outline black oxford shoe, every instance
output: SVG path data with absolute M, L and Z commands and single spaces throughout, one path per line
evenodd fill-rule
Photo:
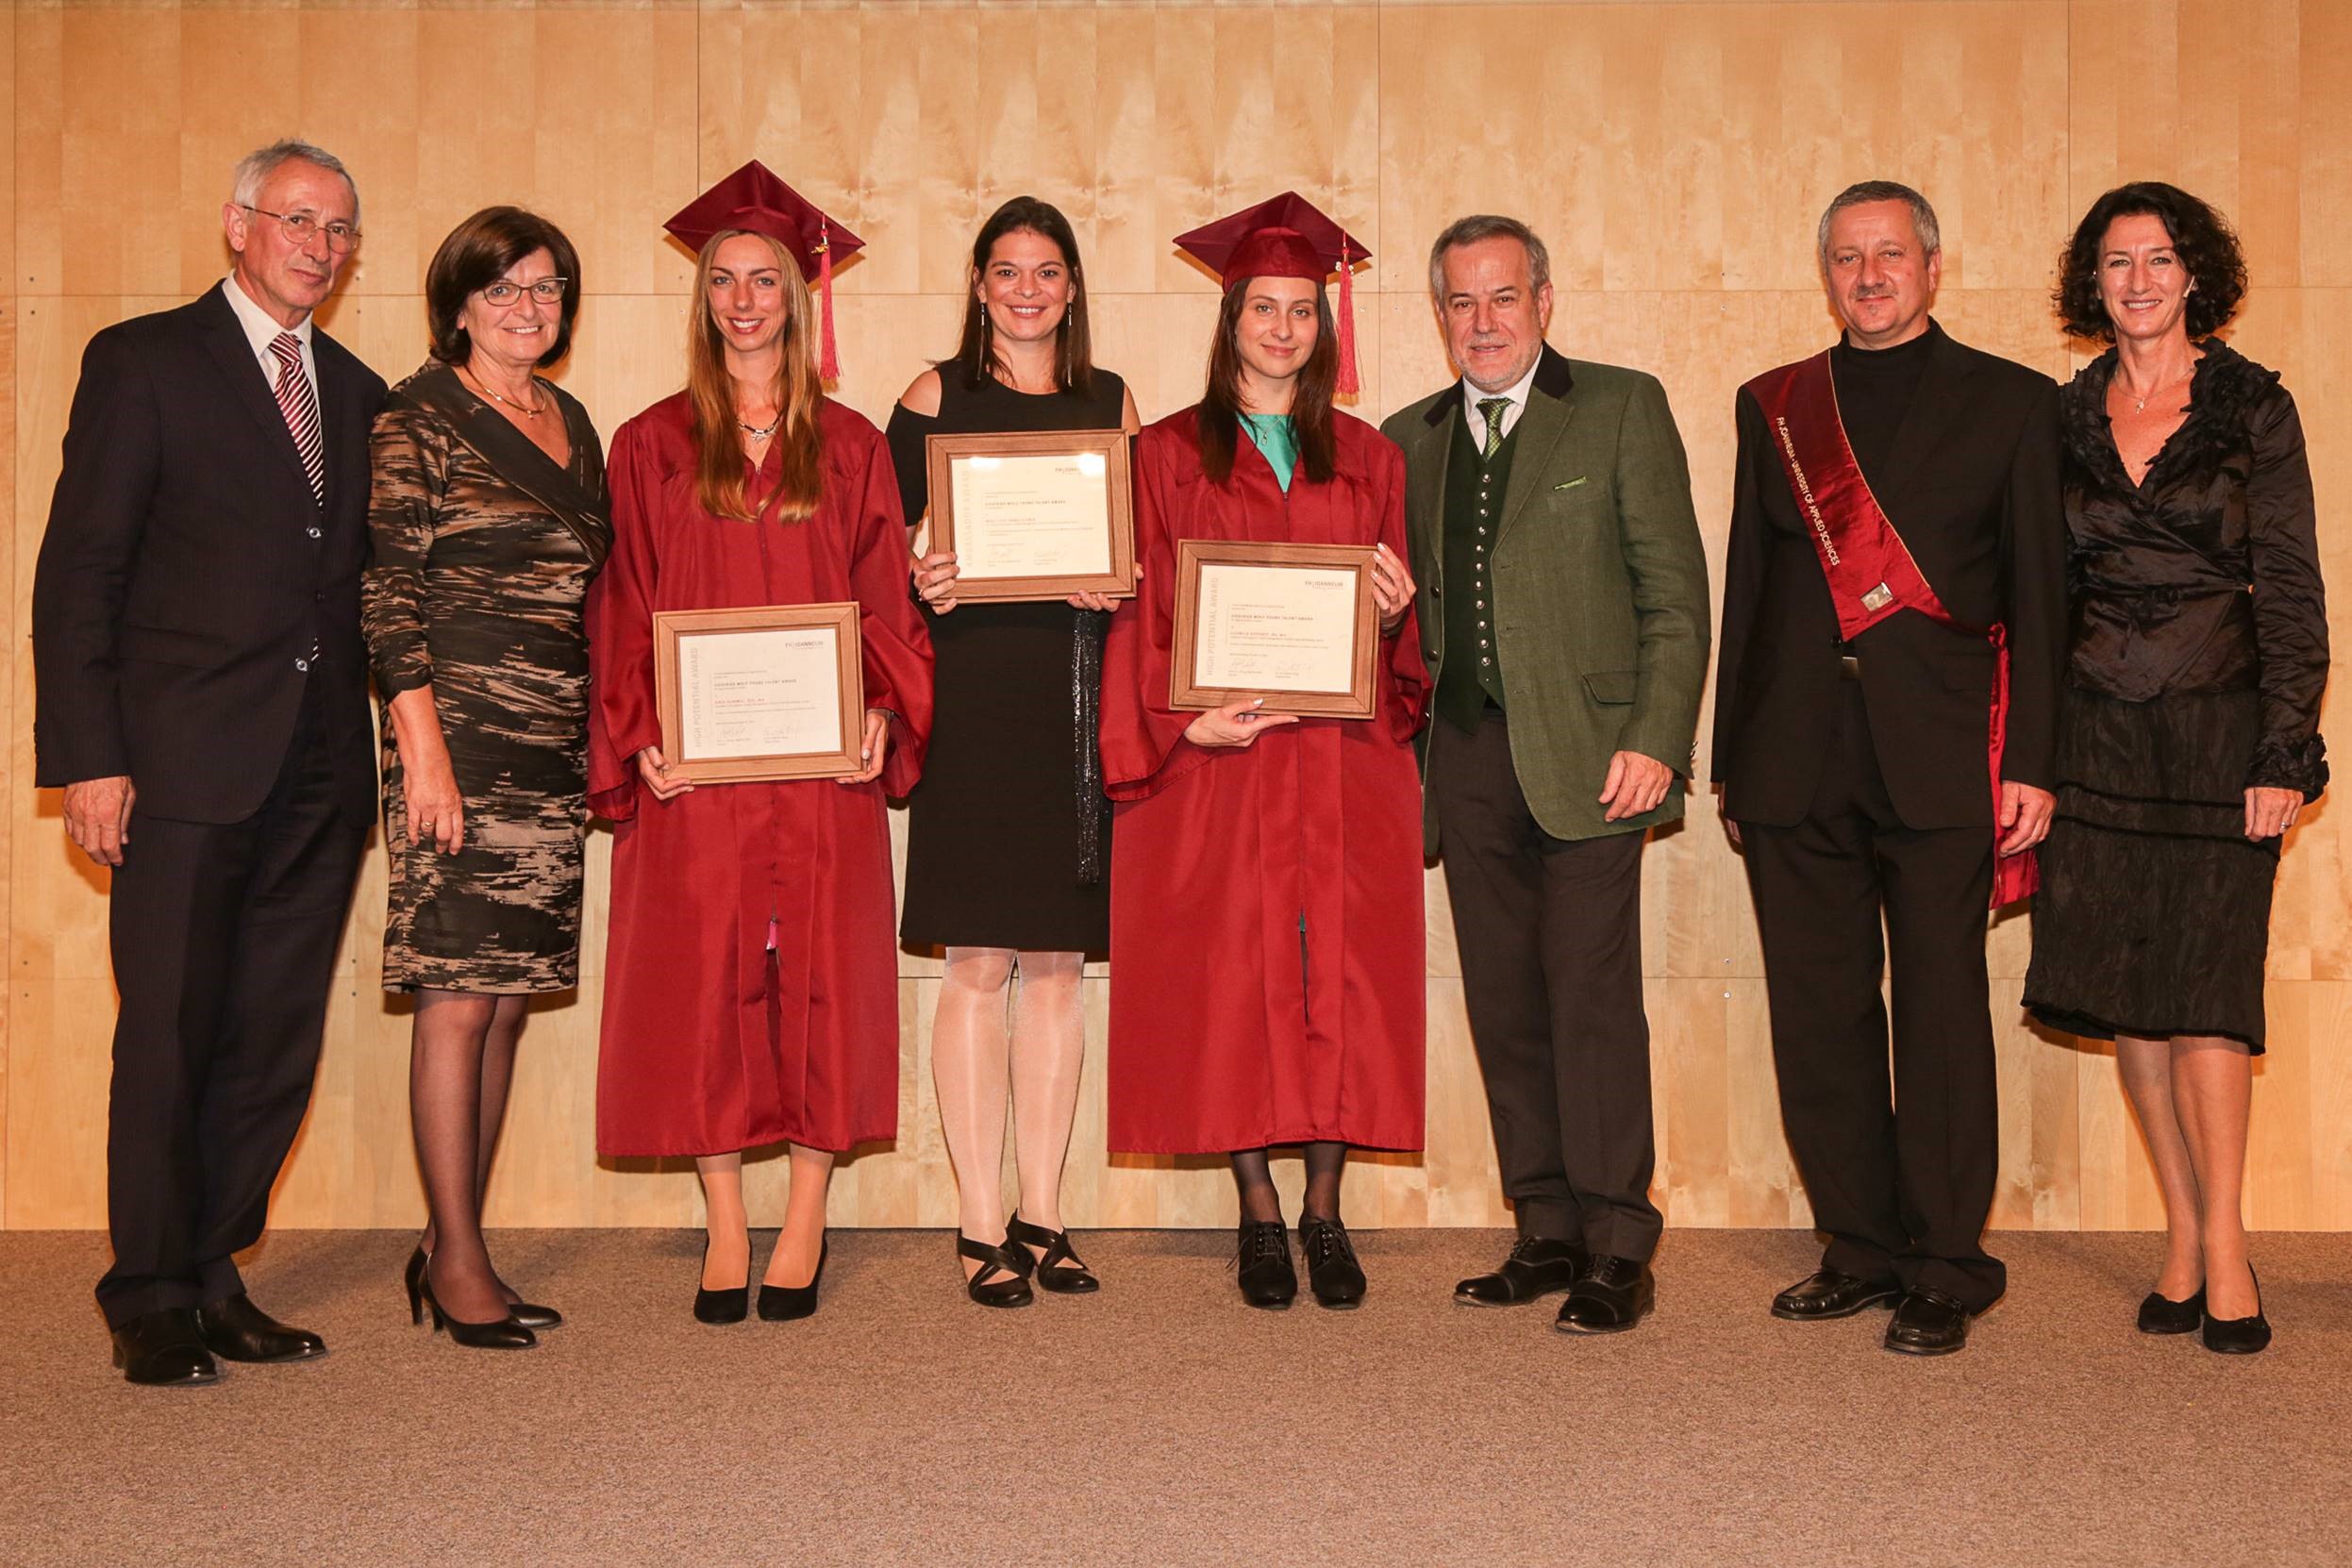
M 1368 1285 L 1345 1227 L 1339 1220 L 1302 1214 L 1299 1229 L 1300 1247 L 1308 1261 L 1310 1289 L 1318 1304 L 1328 1309 L 1352 1309 L 1360 1303 Z
M 1268 1309 L 1286 1309 L 1296 1296 L 1297 1277 L 1290 1251 L 1287 1228 L 1281 1221 L 1255 1222 L 1244 1219 L 1239 1226 L 1237 1261 L 1238 1282 L 1244 1299 L 1250 1306 Z
M 129 1382 L 142 1386 L 189 1387 L 215 1383 L 219 1369 L 202 1343 L 193 1311 L 185 1308 L 161 1309 L 136 1316 L 111 1331 L 112 1359 Z
M 2206 1304 L 2204 1289 L 2200 1287 L 2190 1298 L 2177 1302 L 2152 1290 L 2139 1305 L 2136 1326 L 2139 1332 L 2150 1335 L 2179 1335 L 2196 1332 L 2203 1323 Z
M 1959 1301 L 1934 1289 L 1915 1287 L 1903 1295 L 1886 1330 L 1884 1344 L 1889 1351 L 1916 1356 L 1937 1356 L 1957 1352 L 1964 1347 L 1973 1313 Z
M 1895 1282 L 1866 1279 L 1826 1267 L 1776 1294 L 1771 1310 L 1773 1317 L 1790 1321 L 1824 1321 L 1853 1316 L 1872 1306 L 1892 1305 L 1903 1292 Z
M 1646 1263 L 1612 1256 L 1595 1255 L 1573 1285 L 1555 1323 L 1560 1330 L 1576 1333 L 1611 1333 L 1632 1328 L 1655 1308 L 1655 1277 Z
M 277 1322 L 254 1305 L 247 1294 L 242 1293 L 196 1309 L 196 1318 L 203 1344 L 214 1355 L 227 1360 L 257 1363 L 279 1363 L 311 1359 L 325 1355 L 326 1347 L 319 1335 Z
M 1523 1305 L 1549 1293 L 1568 1290 L 1585 1270 L 1590 1259 L 1583 1248 L 1570 1242 L 1521 1235 L 1504 1262 L 1494 1271 L 1463 1278 L 1455 1286 L 1455 1299 L 1458 1304 L 1487 1307 Z

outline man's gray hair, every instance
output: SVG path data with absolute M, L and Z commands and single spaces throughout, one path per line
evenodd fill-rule
M 1932 256 L 1940 252 L 1940 230 L 1935 211 L 1924 195 L 1910 187 L 1894 181 L 1872 180 L 1853 184 L 1838 194 L 1823 212 L 1817 229 L 1817 258 L 1825 273 L 1827 269 L 1829 236 L 1832 222 L 1837 213 L 1853 206 L 1900 200 L 1909 207 L 1924 256 Z
M 1494 238 L 1515 239 L 1525 247 L 1529 263 L 1531 290 L 1541 291 L 1549 281 L 1548 251 L 1540 238 L 1522 221 L 1495 214 L 1475 214 L 1456 220 L 1440 234 L 1432 247 L 1429 261 L 1429 280 L 1432 296 L 1442 303 L 1444 295 L 1443 259 L 1451 249 Z
M 248 154 L 236 164 L 231 201 L 239 206 L 253 207 L 268 178 L 283 164 L 297 160 L 309 162 L 342 177 L 352 192 L 354 224 L 359 220 L 359 197 L 355 182 L 341 159 L 316 145 L 297 139 L 287 137 Z

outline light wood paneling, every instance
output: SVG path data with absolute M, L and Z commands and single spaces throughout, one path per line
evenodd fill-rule
M 692 267 L 658 225 L 710 179 L 757 154 L 869 241 L 838 279 L 844 401 L 879 420 L 910 376 L 953 343 L 972 230 L 1001 199 L 1026 191 L 1060 204 L 1084 242 L 1102 360 L 1125 373 L 1147 419 L 1197 396 L 1216 291 L 1167 237 L 1287 186 L 1330 209 L 1376 252 L 1358 296 L 1368 418 L 1449 378 L 1424 286 L 1427 244 L 1460 212 L 1505 209 L 1535 223 L 1552 245 L 1560 347 L 1660 375 L 1681 424 L 1710 559 L 1723 559 L 1737 385 L 1831 337 L 1812 268 L 1815 214 L 1851 178 L 1902 177 L 1937 201 L 1947 248 L 1941 317 L 1958 336 L 2064 376 L 2078 360 L 2046 309 L 2054 259 L 2077 213 L 2120 178 L 2172 177 L 2222 204 L 2244 233 L 2256 289 L 2234 340 L 2283 372 L 2301 403 L 2322 497 L 2352 495 L 2352 123 L 2335 102 L 2352 62 L 2352 8 L 2320 0 L 1732 0 L 1702 4 L 1040 3 L 792 3 L 52 4 L 17 6 L 0 33 L 0 88 L 15 147 L 0 167 L 0 369 L 8 646 L 9 808 L 0 822 L 8 985 L 0 1002 L 0 1224 L 100 1225 L 109 984 L 104 879 L 64 843 L 55 792 L 31 791 L 29 586 L 82 344 L 106 323 L 182 301 L 225 270 L 216 218 L 236 156 L 290 131 L 337 150 L 360 183 L 367 241 L 324 325 L 393 379 L 424 359 L 423 267 L 446 228 L 480 204 L 516 200 L 562 223 L 581 249 L 586 294 L 566 381 L 606 432 L 677 384 Z M 1777 1120 L 1760 955 L 1741 866 L 1704 792 L 1645 855 L 1643 932 L 1660 1157 L 1655 1191 L 1674 1225 L 1793 1226 L 1810 1220 Z M 2352 942 L 2344 812 L 2328 799 L 2297 826 L 2280 879 L 2270 964 L 2273 1051 L 2258 1069 L 2247 1210 L 2260 1226 L 2352 1226 Z M 2033 1030 L 2017 1009 L 2031 921 L 2012 916 L 1989 933 L 2004 1101 L 1996 1226 L 2130 1227 L 2160 1223 L 2161 1209 L 2108 1050 Z M 700 1209 L 690 1165 L 593 1159 L 594 1066 L 609 836 L 592 835 L 582 988 L 532 1013 L 489 1217 L 505 1225 L 685 1225 Z M 313 1112 L 279 1191 L 278 1224 L 409 1226 L 422 1215 L 406 1128 L 407 1009 L 378 991 L 385 870 L 374 848 L 348 924 Z M 1505 1220 L 1441 874 L 1429 874 L 1427 1154 L 1354 1162 L 1345 1202 L 1365 1225 L 1495 1225 Z M 842 1168 L 833 1208 L 841 1224 L 947 1226 L 956 1211 L 928 1061 L 936 956 L 902 956 L 900 1138 Z M 1106 968 L 1085 980 L 1089 1047 L 1064 1208 L 1078 1225 L 1226 1226 L 1236 1209 L 1222 1161 L 1107 1158 L 1102 1152 Z M 755 1211 L 773 1217 L 788 1171 L 771 1157 L 747 1176 Z M 2329 575 L 2352 583 L 2352 542 L 2327 534 Z

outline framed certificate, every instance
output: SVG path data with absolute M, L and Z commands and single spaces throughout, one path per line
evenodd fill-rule
M 1375 665 L 1377 639 L 1370 546 L 1183 540 L 1178 542 L 1170 705 L 1177 709 L 1209 709 L 1260 696 L 1272 711 L 1309 716 L 1367 719 L 1375 713 Z
M 662 750 L 674 776 L 699 783 L 832 777 L 860 770 L 864 721 L 858 605 L 843 603 L 659 612 L 654 617 L 657 701 Z
M 1136 580 L 1127 437 L 1114 430 L 932 435 L 926 441 L 931 549 L 958 555 L 957 598 L 960 601 L 993 602 L 1053 600 L 1084 591 L 1119 598 L 1132 596 Z

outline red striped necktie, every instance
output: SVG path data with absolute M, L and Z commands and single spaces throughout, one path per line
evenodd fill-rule
M 268 345 L 280 366 L 275 394 L 296 446 L 316 502 L 324 504 L 324 462 L 322 427 L 315 392 L 303 369 L 299 338 L 292 332 L 282 332 Z

